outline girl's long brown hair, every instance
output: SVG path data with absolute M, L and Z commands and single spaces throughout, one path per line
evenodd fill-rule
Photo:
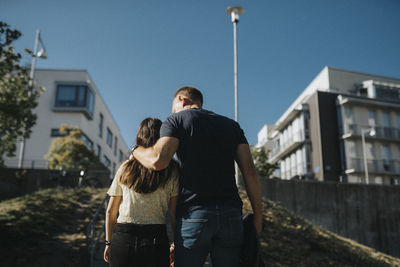
M 160 186 L 164 187 L 172 176 L 178 175 L 179 171 L 178 164 L 172 159 L 169 165 L 166 169 L 160 171 L 156 171 L 145 168 L 140 162 L 133 158 L 129 160 L 124 164 L 120 178 L 121 183 L 131 188 L 138 193 L 150 193 L 155 191 Z M 153 146 L 160 137 L 160 129 L 162 122 L 156 118 L 146 118 L 141 122 L 136 139 L 136 144 L 146 148 Z

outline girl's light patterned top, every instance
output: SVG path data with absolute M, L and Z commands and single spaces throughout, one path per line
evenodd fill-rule
M 179 178 L 177 173 L 170 178 L 165 187 L 160 186 L 156 191 L 146 194 L 137 193 L 132 189 L 125 185 L 120 183 L 120 178 L 124 162 L 119 168 L 107 193 L 111 196 L 122 196 L 122 201 L 119 210 L 119 214 L 117 220 L 118 223 L 152 224 L 166 224 L 166 214 L 168 210 L 170 199 L 178 195 L 179 185 Z

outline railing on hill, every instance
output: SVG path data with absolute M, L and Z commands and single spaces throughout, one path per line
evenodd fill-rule
M 94 255 L 96 247 L 102 234 L 104 233 L 105 229 L 105 219 L 101 228 L 96 230 L 96 224 L 98 221 L 100 213 L 101 212 L 106 210 L 108 205 L 109 195 L 106 195 L 105 197 L 97 209 L 87 228 L 86 233 L 88 245 L 90 260 L 90 267 L 94 267 Z
M 38 169 L 47 169 L 49 168 L 47 160 L 39 159 L 25 159 L 22 161 L 22 165 L 21 168 Z M 17 159 L 5 159 L 4 163 L 5 165 L 6 166 L 10 168 L 19 168 L 19 160 Z

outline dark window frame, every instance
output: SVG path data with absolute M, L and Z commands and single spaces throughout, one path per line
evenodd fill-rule
M 400 99 L 400 89 L 388 86 L 382 85 L 374 85 L 375 87 L 376 98 L 387 99 L 389 99 L 395 101 L 399 101 Z
M 106 143 L 111 149 L 113 145 L 113 134 L 110 128 L 108 126 L 106 129 L 107 133 L 106 138 Z
M 103 136 L 104 117 L 102 113 L 99 113 L 99 119 L 98 132 L 98 136 L 102 138 Z
M 101 158 L 101 152 L 102 148 L 101 145 L 97 144 L 96 148 L 97 146 L 96 150 L 97 148 L 96 155 L 100 160 Z
M 68 136 L 69 134 L 69 130 L 66 131 L 66 133 L 60 133 L 59 128 L 52 128 L 50 133 L 50 137 L 61 137 Z
M 114 136 L 114 156 L 117 156 L 117 151 L 118 141 L 118 137 L 116 136 Z
M 111 167 L 111 161 L 104 153 L 103 158 L 103 162 L 106 167 L 109 168 Z
M 78 83 L 60 82 L 56 84 L 56 92 L 54 102 L 53 111 L 63 111 L 82 112 L 90 119 L 92 119 L 94 111 L 95 103 L 95 94 L 93 89 L 87 84 L 83 83 Z M 60 103 L 62 101 L 59 99 L 60 95 L 60 87 L 72 88 L 74 91 L 74 103 L 71 105 L 64 105 Z M 80 99 L 79 101 L 79 96 L 80 88 L 84 88 L 83 105 L 79 105 Z
M 66 132 L 64 133 L 60 133 L 59 128 L 52 128 L 50 133 L 50 137 L 64 137 L 69 135 L 71 129 L 66 129 Z M 94 142 L 80 129 L 82 137 L 81 135 L 81 138 L 82 140 L 88 148 L 89 147 L 92 151 L 94 148 Z
M 81 138 L 86 145 L 92 150 L 93 150 L 94 144 L 92 140 L 85 134 L 81 131 L 82 133 L 82 138 Z
M 123 154 L 122 150 L 119 150 L 119 162 L 122 162 L 123 160 Z

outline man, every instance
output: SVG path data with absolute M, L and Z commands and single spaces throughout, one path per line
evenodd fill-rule
M 169 116 L 162 125 L 160 132 L 160 138 L 154 146 L 149 148 L 138 147 L 133 150 L 133 156 L 141 162 L 145 167 L 156 170 L 161 170 L 167 167 L 174 154 L 177 153 L 177 158 L 181 166 L 182 175 L 180 181 L 180 191 L 177 209 L 177 218 L 175 234 L 175 267 L 202 266 L 209 252 L 214 267 L 228 266 L 232 267 L 239 266 L 240 252 L 243 239 L 243 226 L 241 218 L 242 203 L 238 193 L 235 180 L 234 161 L 236 161 L 242 173 L 246 190 L 250 199 L 254 215 L 254 223 L 257 233 L 261 231 L 262 218 L 261 211 L 261 197 L 258 176 L 254 166 L 248 143 L 238 123 L 225 117 L 203 109 L 203 96 L 198 89 L 191 87 L 182 87 L 175 92 L 172 108 L 173 115 Z

